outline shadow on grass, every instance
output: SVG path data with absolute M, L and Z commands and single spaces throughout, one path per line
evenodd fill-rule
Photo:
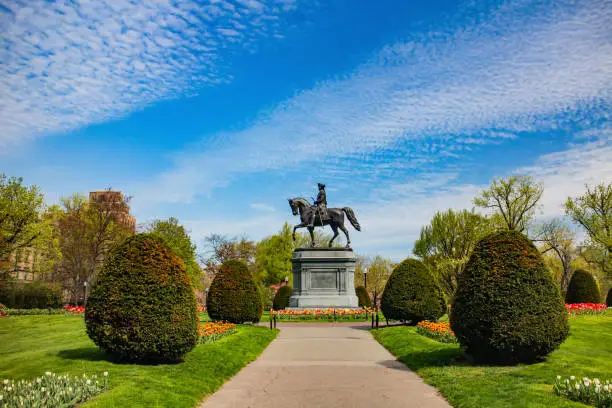
M 136 361 L 124 360 L 113 354 L 104 351 L 96 347 L 84 347 L 80 348 L 60 350 L 56 355 L 60 358 L 70 360 L 93 361 L 104 361 L 116 364 L 133 365 L 148 365 L 152 366 L 161 365 L 172 365 L 179 364 L 183 361 Z
M 469 364 L 461 350 L 453 349 L 437 349 L 439 350 L 418 351 L 400 356 L 398 360 L 402 362 L 405 366 L 414 371 L 427 367 L 460 366 Z M 388 368 L 401 369 L 405 369 L 405 368 L 398 366 L 396 361 L 385 361 L 378 364 L 380 364 Z

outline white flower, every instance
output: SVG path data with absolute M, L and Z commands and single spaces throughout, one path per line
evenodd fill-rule
M 88 379 L 86 382 L 87 385 L 90 385 L 91 384 L 91 380 Z
M 52 373 L 47 371 L 46 373 L 45 371 L 45 375 L 47 376 L 51 376 Z
M 8 379 L 4 379 L 3 383 L 5 384 L 5 385 L 9 383 L 9 380 Z
M 578 391 L 580 389 L 580 385 L 581 384 L 577 383 L 576 382 L 575 387 Z
M 0 394 L 0 402 L 3 398 L 3 395 Z
M 44 392 L 46 390 L 45 387 L 41 387 L 41 391 Z
M 72 387 L 69 387 L 68 390 L 68 392 L 73 392 L 73 391 Z
M 12 387 L 8 387 L 7 390 L 9 393 L 12 389 Z
M 39 378 L 37 378 L 36 381 L 37 383 L 41 383 L 41 379 Z
M 607 384 L 603 386 L 603 389 L 606 391 L 610 390 L 609 389 L 609 384 L 608 386 Z
M 573 380 L 571 381 L 575 380 L 575 376 L 570 376 L 570 380 Z
M 561 378 L 560 374 L 559 376 L 558 374 L 556 377 L 557 380 L 560 380 Z
M 105 377 L 108 376 L 108 372 L 105 371 L 103 374 Z
M 600 380 L 597 378 L 595 378 L 594 377 L 593 382 L 598 385 L 600 384 Z

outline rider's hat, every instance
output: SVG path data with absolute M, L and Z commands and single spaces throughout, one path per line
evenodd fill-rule
M 321 183 L 318 183 L 318 187 L 321 188 L 325 188 L 325 184 Z

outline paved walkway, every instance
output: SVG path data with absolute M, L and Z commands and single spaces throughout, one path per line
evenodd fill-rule
M 247 366 L 219 390 L 202 403 L 201 408 L 242 408 L 247 407 L 260 408 L 324 407 L 371 408 L 404 407 L 445 408 L 451 407 L 432 387 L 427 385 L 415 374 L 409 370 L 377 342 L 367 330 L 367 326 L 358 326 L 349 324 L 281 323 L 279 335 L 262 354 L 258 359 Z

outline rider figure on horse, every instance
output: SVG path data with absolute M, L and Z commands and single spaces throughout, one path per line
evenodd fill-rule
M 317 198 L 314 202 L 310 216 L 309 222 L 308 223 L 308 227 L 313 227 L 315 218 L 318 212 L 320 216 L 321 222 L 327 217 L 327 202 L 326 198 L 325 185 L 321 183 L 318 183 L 319 192 L 318 193 Z

